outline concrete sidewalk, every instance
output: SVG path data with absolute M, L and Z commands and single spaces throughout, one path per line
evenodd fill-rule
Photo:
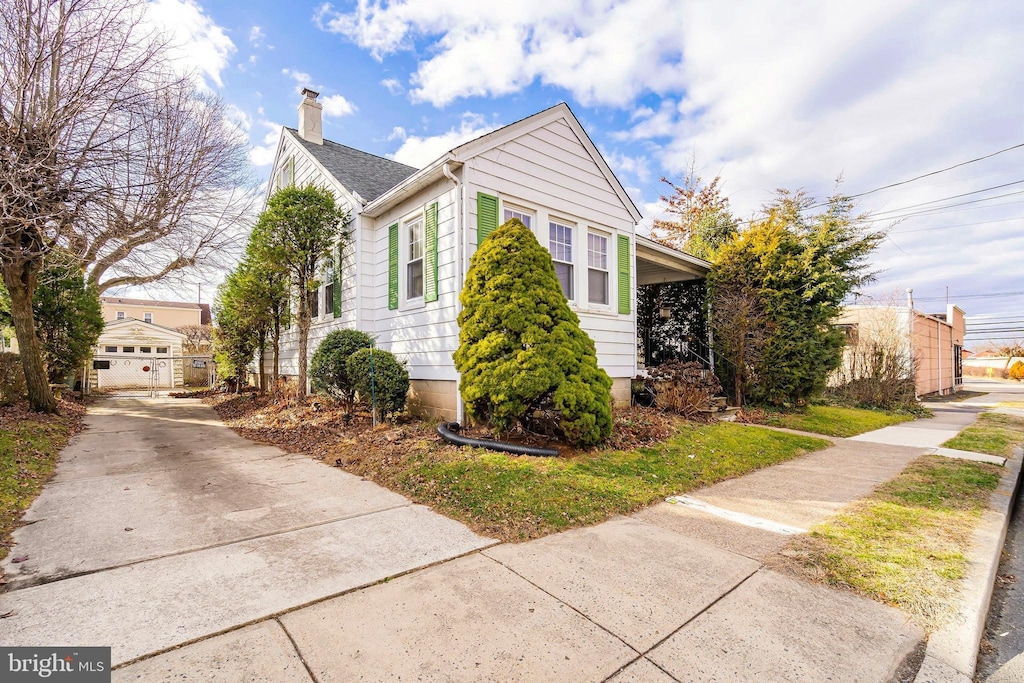
M 235 652 L 268 652 L 266 667 L 287 667 L 297 680 L 594 681 L 871 681 L 912 680 L 923 649 L 924 632 L 901 612 L 869 600 L 788 577 L 763 567 L 761 560 L 781 548 L 791 537 L 778 528 L 804 528 L 828 517 L 846 503 L 864 496 L 928 450 L 837 439 L 834 447 L 692 493 L 704 506 L 662 503 L 635 515 L 521 544 L 498 546 L 279 616 L 276 620 L 131 664 L 116 671 L 115 680 L 171 681 L 184 671 L 251 672 L 251 662 Z
M 110 645 L 114 665 L 221 632 L 493 544 L 459 524 L 372 483 L 305 457 L 251 443 L 224 426 L 209 407 L 190 399 L 107 399 L 89 408 L 87 431 L 73 439 L 61 456 L 55 476 L 25 515 L 26 524 L 14 533 L 15 544 L 3 565 L 9 585 L 0 597 L 1 645 Z
M 40 497 L 38 522 L 20 530 L 19 545 L 44 549 L 21 579 L 27 587 L 39 575 L 49 582 L 0 595 L 0 613 L 14 609 L 15 621 L 5 620 L 0 642 L 115 644 L 115 681 L 346 681 L 350 680 L 539 681 L 913 681 L 924 650 L 924 632 L 902 612 L 851 594 L 800 581 L 765 568 L 761 561 L 781 548 L 794 533 L 827 518 L 844 504 L 862 497 L 931 448 L 837 438 L 833 447 L 692 493 L 682 504 L 658 504 L 635 515 L 521 544 L 492 545 L 453 522 L 337 470 L 293 456 L 256 449 L 203 423 L 210 415 L 200 410 L 182 419 L 206 439 L 224 439 L 214 459 L 192 447 L 169 464 L 145 444 L 132 454 L 106 453 L 100 445 L 121 430 L 95 433 L 92 453 L 80 447 L 64 460 L 47 502 Z M 133 515 L 171 536 L 155 533 L 101 546 L 97 552 L 62 550 L 54 545 L 74 509 L 93 520 L 74 528 L 83 533 L 109 516 L 108 536 Z M 184 487 L 191 495 L 148 520 L 130 494 L 144 484 L 163 492 Z M 82 502 L 91 479 L 98 482 L 107 497 L 122 494 L 123 508 L 95 500 L 96 512 Z M 307 519 L 310 524 L 268 531 L 265 508 L 288 524 Z M 138 407 L 141 430 L 154 431 L 164 422 Z M 202 520 L 215 520 L 216 531 L 175 534 L 175 526 L 200 527 Z M 217 491 L 248 506 L 228 513 L 226 502 Z M 84 568 L 85 574 L 63 579 L 61 572 Z

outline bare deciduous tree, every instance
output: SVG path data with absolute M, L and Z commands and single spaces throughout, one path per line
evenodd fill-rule
M 177 332 L 186 336 L 184 350 L 188 353 L 197 353 L 204 349 L 208 351 L 213 342 L 213 329 L 212 325 L 204 324 L 198 325 L 186 325 L 175 328 Z
M 174 74 L 163 37 L 145 27 L 143 0 L 7 0 L 0 5 L 0 269 L 11 298 L 11 312 L 20 347 L 32 409 L 53 412 L 57 407 L 45 379 L 30 303 L 45 259 L 57 247 L 78 256 L 90 279 L 99 289 L 147 283 L 204 263 L 233 245 L 251 201 L 245 162 L 245 144 L 219 100 L 203 93 L 192 79 Z

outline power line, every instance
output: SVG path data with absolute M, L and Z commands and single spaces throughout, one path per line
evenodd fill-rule
M 1024 183 L 1024 179 L 1016 181 L 973 191 L 950 196 L 900 208 L 880 211 L 869 214 L 874 216 L 908 210 L 948 200 L 961 198 L 967 196 Z M 1022 193 L 1023 191 L 1019 191 L 993 197 L 984 198 L 949 206 L 957 206 L 990 200 Z M 933 207 L 931 210 L 949 207 Z
M 990 154 L 979 157 L 955 164 L 951 166 L 927 173 L 902 181 L 897 182 L 853 195 L 846 195 L 845 199 L 852 199 L 864 196 L 895 187 L 911 183 L 921 179 L 949 171 L 963 166 L 990 158 L 1009 151 L 1024 147 L 1024 143 L 1020 143 L 1015 145 L 999 150 Z
M 1024 220 L 1024 217 L 1013 217 L 1010 218 L 986 221 L 981 221 L 961 224 L 906 230 L 896 230 L 890 231 L 890 234 L 900 235 L 925 231 L 933 231 L 950 229 L 1005 222 Z
M 976 206 L 967 206 L 1004 198 L 1024 194 L 1024 190 L 1019 191 L 968 201 L 911 211 L 905 214 L 890 215 L 886 212 L 872 213 L 868 214 L 872 222 L 882 220 L 899 220 L 922 215 L 929 216 L 944 213 L 983 209 L 1022 203 L 1021 200 Z
M 963 299 L 992 298 L 1013 297 L 1024 296 L 1024 291 L 1016 291 L 1012 292 L 978 293 L 953 295 L 952 293 L 948 298 Z M 920 300 L 944 300 L 948 297 L 944 296 L 914 297 L 915 301 Z

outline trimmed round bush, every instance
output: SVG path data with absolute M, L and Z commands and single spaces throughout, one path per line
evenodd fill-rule
M 352 355 L 360 350 L 369 348 L 374 340 L 366 333 L 352 329 L 332 331 L 324 337 L 311 359 L 309 371 L 312 387 L 316 392 L 324 393 L 351 405 L 356 391 L 355 383 L 347 369 L 347 362 Z
M 409 389 L 409 376 L 404 363 L 400 361 L 390 352 L 377 349 L 364 348 L 354 353 L 347 360 L 347 375 L 353 379 L 355 389 L 363 403 L 370 404 L 371 396 L 375 397 L 380 414 L 385 417 L 404 410 Z M 371 387 L 371 362 L 373 383 Z
M 462 374 L 459 388 L 470 416 L 506 433 L 517 424 L 531 431 L 547 434 L 583 448 L 599 443 L 611 435 L 611 379 L 597 364 L 595 344 L 581 328 L 563 293 L 550 254 L 522 222 L 514 218 L 496 229 L 474 253 L 460 298 L 463 308 L 459 316 L 460 346 L 454 355 L 455 367 Z
M 0 352 L 0 406 L 8 406 L 26 398 L 27 392 L 23 369 L 19 354 Z

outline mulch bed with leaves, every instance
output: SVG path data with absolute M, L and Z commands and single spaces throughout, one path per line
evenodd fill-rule
M 436 432 L 437 423 L 408 419 L 372 427 L 366 412 L 349 417 L 330 400 L 316 397 L 304 404 L 276 402 L 264 395 L 219 395 L 206 398 L 230 427 L 246 438 L 294 452 L 302 452 L 366 478 L 461 521 L 478 532 L 507 541 L 520 541 L 579 526 L 597 523 L 617 514 L 626 514 L 665 498 L 828 446 L 824 440 L 729 424 L 689 422 L 653 409 L 615 409 L 613 437 L 600 448 L 579 451 L 532 434 L 503 435 L 503 440 L 559 449 L 559 457 L 546 458 L 518 456 L 476 448 L 460 448 L 442 441 Z M 483 428 L 472 428 L 462 433 L 476 437 L 495 437 Z

